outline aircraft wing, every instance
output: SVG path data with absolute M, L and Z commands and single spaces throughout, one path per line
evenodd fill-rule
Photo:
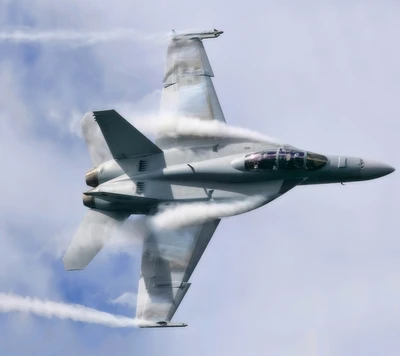
M 183 324 L 172 324 L 170 321 L 190 286 L 189 279 L 221 220 L 217 219 L 205 224 L 183 229 L 178 231 L 164 232 L 158 235 L 152 233 L 144 240 L 137 304 L 136 318 L 145 321 L 141 327 L 174 326 L 187 326 Z
M 214 75 L 203 44 L 202 39 L 211 37 L 204 36 L 204 32 L 198 34 L 180 35 L 173 36 L 168 46 L 160 110 L 161 115 L 176 117 L 194 118 L 204 120 L 216 120 L 221 122 L 225 122 L 225 120 L 218 98 L 211 79 Z M 179 143 L 179 139 L 170 139 L 163 137 L 158 137 L 156 143 L 159 147 L 164 148 L 170 147 L 174 144 Z
M 136 318 L 144 321 L 140 327 L 187 326 L 184 324 L 174 324 L 170 322 L 190 286 L 189 279 L 215 231 L 221 219 L 217 219 L 210 222 L 177 231 L 164 231 L 159 234 L 151 234 L 146 237 L 143 247 L 141 270 L 138 292 Z M 301 183 L 304 179 L 287 179 L 242 185 L 242 192 L 249 197 L 262 195 L 265 200 L 257 202 L 257 207 L 268 203 L 281 196 Z M 214 191 L 214 195 L 218 195 L 218 191 Z M 256 206 L 250 207 L 247 207 L 253 210 Z M 174 194 L 179 194 L 176 189 Z

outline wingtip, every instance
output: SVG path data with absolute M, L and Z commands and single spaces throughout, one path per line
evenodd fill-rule
M 139 323 L 138 326 L 140 328 L 156 328 L 175 327 L 186 327 L 189 325 L 185 323 L 173 323 L 165 321 L 154 322 L 150 322 L 144 321 L 143 323 Z
M 70 256 L 66 255 L 64 255 L 63 259 L 62 259 L 65 271 L 76 271 L 86 269 L 84 268 L 88 265 L 84 265 L 76 263 L 76 261 L 72 260 L 71 260 Z
M 213 31 L 195 32 L 190 32 L 176 33 L 175 30 L 172 30 L 172 40 L 185 40 L 197 38 L 201 40 L 206 39 L 212 38 L 216 38 L 225 32 L 215 29 Z

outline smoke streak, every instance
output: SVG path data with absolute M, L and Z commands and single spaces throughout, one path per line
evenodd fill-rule
M 138 120 L 133 123 L 141 130 L 150 133 L 155 133 L 161 136 L 173 137 L 190 136 L 215 138 L 213 137 L 222 138 L 243 139 L 251 141 L 271 143 L 272 144 L 282 144 L 281 142 L 273 138 L 245 128 L 232 126 L 222 122 L 214 120 L 203 120 L 193 117 L 182 117 L 161 116 L 157 117 L 149 118 L 145 120 Z
M 172 230 L 200 224 L 219 218 L 237 215 L 247 212 L 259 207 L 265 203 L 266 198 L 262 196 L 257 196 L 242 200 L 237 200 L 226 202 L 210 202 L 188 203 L 176 204 L 175 206 L 169 207 L 149 219 L 150 227 L 156 230 Z
M 71 43 L 81 45 L 92 45 L 98 43 L 120 40 L 132 40 L 138 42 L 165 42 L 168 37 L 166 34 L 145 35 L 131 29 L 117 29 L 117 30 L 98 32 L 89 32 L 65 30 L 57 31 L 49 31 L 19 30 L 11 32 L 0 32 L 0 42 L 21 43 L 48 43 L 52 44 L 57 43 Z
M 47 318 L 51 318 L 55 317 L 61 319 L 68 319 L 81 322 L 92 323 L 112 327 L 137 327 L 139 323 L 144 324 L 145 322 L 123 316 L 115 315 L 100 311 L 80 305 L 62 303 L 27 297 L 23 297 L 10 294 L 0 293 L 0 312 L 4 313 L 13 312 L 23 312 L 33 314 Z

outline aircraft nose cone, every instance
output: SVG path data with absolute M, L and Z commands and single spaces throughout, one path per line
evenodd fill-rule
M 395 168 L 389 165 L 382 162 L 370 160 L 364 160 L 364 167 L 362 168 L 361 169 L 360 173 L 362 178 L 367 179 L 373 179 L 385 176 L 395 171 Z

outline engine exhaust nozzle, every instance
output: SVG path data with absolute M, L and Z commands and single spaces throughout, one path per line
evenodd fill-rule
M 93 196 L 83 195 L 83 205 L 89 208 L 95 208 L 95 198 Z
M 97 168 L 94 168 L 87 172 L 85 178 L 87 186 L 96 187 L 99 185 L 98 172 Z

